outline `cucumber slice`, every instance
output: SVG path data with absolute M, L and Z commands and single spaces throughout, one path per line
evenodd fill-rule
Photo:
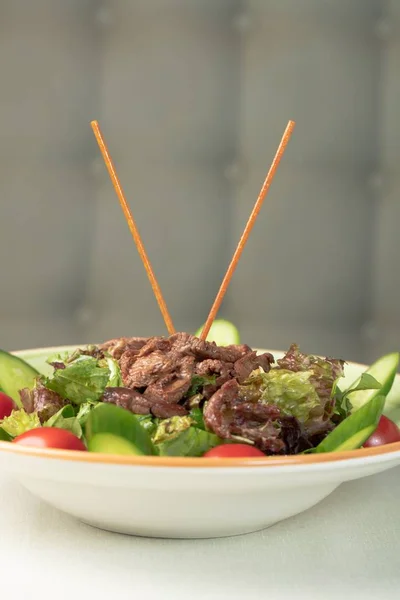
M 360 448 L 375 430 L 378 425 L 385 403 L 385 396 L 380 395 L 374 397 L 344 420 L 329 434 L 326 437 L 313 451 L 317 453 L 339 451 L 346 451 Z
M 348 397 L 353 407 L 353 412 L 359 409 L 374 397 L 379 396 L 387 396 L 393 384 L 399 365 L 400 354 L 397 351 L 386 355 L 380 358 L 367 369 L 365 373 L 369 374 L 375 378 L 382 386 L 380 389 L 360 390 L 348 393 Z M 360 381 L 361 377 L 360 377 L 347 388 L 349 390 L 355 388 Z
M 139 420 L 129 411 L 111 404 L 105 403 L 97 406 L 95 410 L 92 410 L 86 423 L 86 438 L 90 449 L 94 437 L 100 434 L 112 435 L 114 437 L 121 438 L 136 449 L 136 454 L 152 455 L 157 454 L 148 431 L 141 425 Z M 124 448 L 128 448 L 125 443 Z
M 226 320 L 220 319 L 214 321 L 210 329 L 209 333 L 207 337 L 207 341 L 211 341 L 215 342 L 218 346 L 227 346 L 233 344 L 240 344 L 240 337 L 239 332 L 235 325 Z M 203 329 L 204 325 L 194 334 L 198 337 L 200 336 Z
M 126 439 L 110 433 L 98 433 L 93 436 L 88 443 L 88 450 L 92 452 L 98 452 L 108 454 L 135 455 L 144 455 L 136 446 Z
M 0 387 L 2 391 L 13 399 L 20 409 L 22 406 L 19 395 L 19 391 L 25 387 L 32 388 L 34 384 L 35 380 L 38 376 L 39 372 L 26 362 L 20 358 L 9 353 L 3 350 L 0 350 Z

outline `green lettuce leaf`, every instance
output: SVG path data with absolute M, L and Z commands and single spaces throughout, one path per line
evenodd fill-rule
M 12 441 L 12 437 L 5 431 L 0 427 L 0 441 L 8 441 L 6 442 Z
M 144 429 L 149 432 L 150 435 L 153 435 L 157 428 L 159 420 L 155 418 L 151 415 L 144 415 L 134 414 L 134 415 Z
M 195 426 L 200 429 L 205 430 L 206 430 L 205 424 L 204 422 L 203 411 L 198 407 L 196 407 L 191 410 L 189 414 Z
M 14 410 L 9 417 L 7 417 L 0 422 L 0 426 L 6 433 L 12 437 L 16 437 L 26 432 L 27 431 L 41 426 L 41 424 L 38 415 L 35 413 L 28 414 L 23 408 L 18 410 Z
M 216 435 L 202 430 L 195 427 L 190 427 L 172 439 L 171 439 L 156 445 L 159 455 L 164 456 L 182 456 L 199 457 L 212 448 L 224 442 Z
M 69 354 L 68 352 L 65 352 L 61 353 L 56 353 L 49 356 L 46 361 L 47 364 L 52 365 L 52 363 L 61 363 L 65 364 L 68 360 Z
M 318 395 L 322 399 L 329 399 L 332 395 L 332 391 L 337 380 L 343 376 L 343 371 L 344 361 L 338 359 L 322 358 L 312 355 L 307 355 L 300 352 L 299 348 L 296 344 L 292 344 L 288 351 L 282 359 L 277 360 L 277 369 L 281 369 L 296 372 L 307 372 L 311 373 L 310 380 L 314 387 Z
M 45 383 L 46 387 L 58 393 L 61 397 L 70 401 L 71 403 L 79 405 L 89 401 L 94 402 L 100 399 L 109 380 L 110 376 L 110 371 L 108 367 L 100 367 L 97 360 L 92 357 L 83 355 L 63 369 L 57 369 L 52 378 L 47 379 Z
M 194 375 L 191 382 L 191 386 L 186 396 L 189 398 L 198 394 L 202 391 L 203 387 L 207 385 L 214 385 L 216 382 L 216 375 L 203 376 L 201 375 Z
M 161 420 L 161 421 L 152 437 L 153 444 L 159 444 L 168 441 L 172 440 L 185 430 L 189 428 L 192 424 L 192 419 L 188 416 L 175 416 L 170 418 Z
M 361 376 L 359 381 L 357 385 L 346 390 L 345 393 L 347 395 L 353 392 L 360 390 L 366 390 L 381 389 L 382 385 L 370 374 L 365 371 Z
M 105 387 L 123 387 L 123 382 L 121 372 L 118 362 L 114 359 L 110 357 L 106 357 L 105 360 L 106 365 L 109 370 L 110 374 L 109 379 Z
M 71 364 L 76 361 L 81 359 L 85 360 L 85 358 L 95 356 L 96 346 L 91 345 L 84 348 L 77 348 L 71 352 L 71 351 L 67 352 L 57 353 L 49 357 L 46 362 L 49 364 L 56 363 L 62 363 L 66 365 Z
M 284 415 L 296 417 L 302 424 L 308 421 L 313 410 L 320 408 L 321 402 L 319 397 L 311 380 L 312 372 L 308 371 L 300 372 L 296 372 L 280 369 L 271 369 L 268 373 L 258 372 L 251 376 L 244 388 L 248 385 L 258 390 L 259 397 L 259 401 L 268 404 L 277 405 Z M 246 395 L 246 388 L 243 393 Z
M 273 368 L 267 373 L 260 371 L 255 371 L 241 388 L 239 393 L 243 400 L 253 402 L 262 402 L 275 405 L 280 408 L 284 415 L 295 417 L 303 426 L 304 432 L 307 437 L 321 435 L 333 427 L 333 417 L 339 418 L 335 412 L 335 408 L 345 415 L 347 408 L 336 401 L 334 396 L 339 378 L 343 376 L 343 361 L 334 359 L 320 357 L 301 353 L 297 345 L 293 344 L 283 358 L 277 361 L 277 366 Z
M 99 402 L 94 402 L 90 401 L 79 405 L 79 408 L 77 414 L 76 412 L 76 417 L 78 421 L 82 428 L 85 425 L 91 411 L 102 404 Z
M 55 427 L 65 429 L 71 432 L 75 435 L 80 438 L 82 437 L 82 428 L 80 423 L 75 413 L 74 407 L 71 405 L 66 405 L 48 420 L 44 425 L 46 427 Z
M 337 386 L 334 392 L 334 409 L 333 422 L 340 422 L 349 416 L 353 408 L 352 404 L 346 394 L 344 394 Z
M 382 385 L 371 375 L 368 373 L 363 373 L 357 385 L 342 392 L 336 384 L 334 387 L 334 391 L 333 395 L 335 400 L 334 413 L 333 421 L 335 422 L 344 420 L 350 415 L 353 409 L 353 406 L 348 395 L 355 391 L 362 390 L 368 390 L 381 389 Z

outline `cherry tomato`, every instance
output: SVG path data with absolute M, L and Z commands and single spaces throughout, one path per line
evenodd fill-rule
M 12 398 L 2 392 L 0 392 L 0 420 L 1 420 L 11 415 L 12 411 L 17 408 Z
M 364 444 L 364 447 L 371 447 L 378 446 L 400 441 L 400 430 L 396 424 L 385 416 L 381 416 L 380 420 L 376 429 L 374 432 L 367 440 Z
M 203 455 L 204 457 L 221 458 L 228 458 L 261 457 L 266 455 L 258 449 L 252 446 L 245 444 L 223 444 L 215 447 L 208 451 Z
M 52 427 L 42 427 L 27 431 L 14 439 L 13 442 L 22 445 L 39 448 L 53 448 L 71 450 L 86 451 L 87 449 L 81 440 L 69 431 L 64 429 Z

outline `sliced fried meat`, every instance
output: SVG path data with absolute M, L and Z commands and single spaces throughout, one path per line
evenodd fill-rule
M 238 398 L 238 383 L 244 382 L 255 369 L 261 368 L 268 372 L 274 357 L 267 353 L 259 355 L 245 344 L 221 347 L 212 342 L 204 341 L 187 333 L 176 333 L 167 338 L 162 337 L 142 338 L 125 338 L 120 342 L 113 340 L 107 343 L 114 356 L 118 355 L 124 387 L 135 391 L 132 412 L 147 411 L 162 418 L 168 416 L 187 413 L 184 404 L 194 376 L 206 377 L 215 376 L 215 381 L 205 383 L 201 390 L 203 401 L 210 399 L 205 409 L 205 417 L 211 430 L 222 437 L 228 438 L 240 434 L 233 433 L 246 428 L 262 447 L 267 436 L 272 450 L 286 444 L 280 439 L 280 428 L 274 437 L 276 428 L 269 424 L 273 418 L 271 407 L 253 407 L 252 421 L 249 416 L 243 421 L 244 407 L 237 409 L 236 405 L 244 402 Z M 272 428 L 267 435 L 259 432 L 262 428 Z M 273 446 L 272 437 L 281 440 Z M 261 417 L 259 412 L 268 413 Z
M 270 369 L 271 365 L 274 361 L 273 357 L 270 353 L 266 353 L 259 355 L 254 351 L 250 351 L 234 363 L 234 373 L 239 383 L 244 383 L 253 371 L 260 367 L 267 373 Z
M 226 362 L 214 359 L 206 359 L 203 361 L 196 364 L 196 375 L 207 377 L 215 376 L 215 383 L 209 383 L 204 386 L 202 392 L 205 399 L 209 399 L 222 385 L 234 377 L 233 367 L 234 367 L 233 363 Z
M 103 394 L 102 401 L 106 403 L 110 403 L 130 411 L 137 414 L 150 414 L 150 406 L 148 401 L 137 391 L 129 388 L 121 387 L 107 387 Z
M 186 410 L 183 406 L 176 404 L 169 404 L 160 400 L 154 401 L 145 397 L 138 391 L 123 387 L 105 388 L 105 390 L 101 401 L 111 403 L 137 414 L 151 414 L 159 418 L 168 418 L 174 416 L 183 416 L 187 414 Z
M 223 384 L 219 390 L 215 392 L 205 406 L 203 412 L 204 421 L 207 427 L 217 435 L 222 438 L 231 438 L 231 434 L 230 430 L 231 420 L 229 412 L 238 396 L 238 391 L 239 387 L 236 380 L 233 379 Z
M 133 337 L 122 337 L 110 340 L 102 344 L 100 344 L 99 348 L 100 350 L 108 352 L 114 359 L 119 360 L 124 352 L 128 350 L 139 352 L 142 347 L 146 344 L 149 338 Z
M 160 403 L 153 403 L 151 407 L 151 412 L 155 417 L 164 419 L 169 418 L 175 416 L 185 416 L 189 413 L 182 405 L 178 404 L 173 404 L 158 402 Z
M 173 348 L 183 354 L 191 353 L 195 356 L 197 360 L 202 361 L 208 359 L 220 360 L 233 363 L 247 353 L 251 352 L 251 348 L 245 344 L 240 345 L 218 346 L 213 342 L 204 341 L 192 335 L 185 333 L 176 333 L 168 338 L 172 344 Z
M 278 454 L 282 453 L 289 454 L 296 452 L 301 438 L 301 429 L 297 420 L 293 417 L 282 416 L 278 407 L 274 405 L 265 405 L 258 403 L 244 402 L 239 399 L 238 394 L 239 388 L 236 380 L 230 380 L 221 387 L 210 399 L 205 406 L 203 413 L 206 426 L 217 435 L 226 439 L 231 439 L 235 436 L 239 436 L 253 442 L 262 451 L 267 454 Z
M 148 338 L 146 342 L 142 347 L 138 353 L 138 357 L 143 357 L 147 356 L 155 351 L 166 353 L 170 351 L 172 344 L 170 338 L 158 337 L 151 337 L 153 338 Z
M 252 351 L 250 347 L 246 345 L 234 345 L 221 347 L 216 345 L 214 342 L 209 342 L 193 337 L 191 344 L 191 350 L 198 360 L 213 359 L 220 360 L 226 362 L 234 363 L 241 358 L 247 353 Z
M 22 389 L 19 393 L 23 407 L 27 413 L 37 412 L 40 422 L 43 423 L 46 421 L 59 411 L 66 403 L 57 393 L 44 387 L 42 383 L 38 381 L 35 388 L 31 390 L 27 388 Z
M 158 350 L 142 357 L 128 350 L 122 356 L 120 360 L 121 374 L 126 387 L 137 388 L 143 388 L 157 381 L 160 377 L 169 373 L 173 369 L 173 364 L 168 356 Z
M 172 371 L 163 377 L 159 378 L 156 382 L 149 384 L 144 393 L 145 397 L 156 402 L 160 401 L 168 403 L 177 403 L 182 400 L 190 388 L 194 371 L 194 356 L 187 356 L 182 358 Z

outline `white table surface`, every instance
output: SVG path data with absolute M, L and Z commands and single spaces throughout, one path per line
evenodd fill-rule
M 340 598 L 370 600 L 398 600 L 400 596 L 400 468 L 344 485 L 324 501 L 309 511 L 262 532 L 245 536 L 215 540 L 156 540 L 106 533 L 82 524 L 37 500 L 17 484 L 0 474 L 0 578 L 5 596 L 13 599 L 37 597 L 33 590 L 40 590 L 40 600 L 107 598 L 196 600 L 235 599 L 279 600 L 287 598 L 333 600 Z

